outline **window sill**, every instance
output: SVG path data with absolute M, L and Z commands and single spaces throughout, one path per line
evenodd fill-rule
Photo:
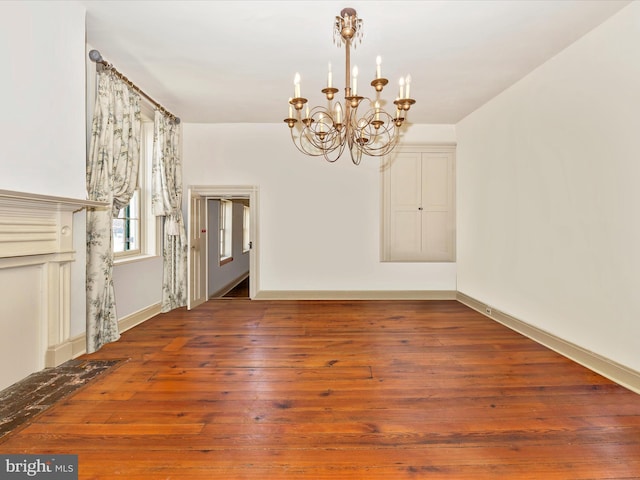
M 114 266 L 121 265 L 143 261 L 160 257 L 158 255 L 142 254 L 137 254 L 139 255 L 123 256 L 115 257 L 113 262 Z

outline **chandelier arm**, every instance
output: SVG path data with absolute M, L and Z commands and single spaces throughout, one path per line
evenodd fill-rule
M 341 132 L 339 131 L 337 122 L 330 109 L 323 107 L 317 106 L 310 111 L 307 118 L 302 119 L 303 129 L 303 138 L 316 149 L 330 153 L 338 148 L 342 140 Z
M 351 160 L 354 165 L 359 165 L 361 161 L 362 157 L 362 149 L 356 144 L 351 143 L 353 144 L 349 150 Z M 355 151 L 355 156 L 354 153 L 354 149 Z
M 367 130 L 366 134 L 370 141 L 367 143 L 362 145 L 363 152 L 369 156 L 383 156 L 389 153 L 397 144 L 400 137 L 400 131 L 394 124 L 390 115 L 385 112 L 379 112 L 378 115 L 382 118 L 387 117 L 387 121 L 377 128 L 371 127 L 371 123 L 367 123 Z
M 294 146 L 302 153 L 306 155 L 313 156 L 323 156 L 324 152 L 319 151 L 315 152 L 304 148 L 304 144 L 301 139 L 302 132 L 299 132 L 298 138 L 297 142 L 293 129 L 291 129 L 291 135 Z
M 341 142 L 338 149 L 336 154 L 335 157 L 329 155 L 334 152 L 335 152 L 335 150 L 328 152 L 323 152 L 324 157 L 327 162 L 332 163 L 336 162 L 341 156 L 343 152 L 345 146 L 345 142 Z
M 292 131 L 292 138 L 299 151 L 311 156 L 324 156 L 328 159 L 327 154 L 333 153 L 336 149 L 340 149 L 343 139 L 339 132 L 335 128 L 324 133 L 324 140 L 319 140 L 319 132 L 314 129 L 315 122 L 308 122 L 310 125 L 302 127 L 299 132 L 298 141 L 296 142 Z
M 369 156 L 383 156 L 389 153 L 397 144 L 400 135 L 400 131 L 397 126 L 394 118 L 385 111 L 377 107 L 367 111 L 362 117 L 357 118 L 357 110 L 354 111 L 355 115 L 351 120 L 352 129 L 355 132 L 353 136 L 354 140 L 353 144 L 359 151 Z

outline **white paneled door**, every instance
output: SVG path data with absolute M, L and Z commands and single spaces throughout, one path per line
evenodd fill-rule
M 383 260 L 405 262 L 448 262 L 455 261 L 455 192 L 454 147 L 442 146 L 415 146 L 407 148 L 399 148 L 398 152 L 383 164 Z
M 188 265 L 188 301 L 187 308 L 190 310 L 205 302 L 207 298 L 207 233 L 206 210 L 206 198 L 188 189 L 188 210 L 187 221 L 189 226 L 188 231 L 189 258 Z

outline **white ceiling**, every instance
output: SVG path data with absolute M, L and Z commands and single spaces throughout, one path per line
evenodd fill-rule
M 454 124 L 627 5 L 631 0 L 519 0 L 327 1 L 151 1 L 80 1 L 87 7 L 87 42 L 120 71 L 184 122 L 207 123 L 279 123 L 288 115 L 288 98 L 293 96 L 293 79 L 296 72 L 302 74 L 301 93 L 314 105 L 322 102 L 321 90 L 326 84 L 328 62 L 333 66 L 334 86 L 344 89 L 344 48 L 334 46 L 332 30 L 334 17 L 345 7 L 355 8 L 364 22 L 364 39 L 350 55 L 360 71 L 359 94 L 373 92 L 368 85 L 375 72 L 375 56 L 382 56 L 382 74 L 391 81 L 381 98 L 391 101 L 397 96 L 397 79 L 408 74 L 412 77 L 411 96 L 417 100 L 409 115 L 410 122 Z

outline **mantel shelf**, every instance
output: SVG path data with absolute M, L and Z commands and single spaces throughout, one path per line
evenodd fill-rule
M 77 211 L 87 207 L 95 207 L 93 208 L 107 207 L 108 203 L 83 199 L 69 198 L 30 193 L 5 190 L 0 190 L 0 205 L 9 205 L 13 206 L 21 204 L 25 206 L 37 206 L 40 208 L 49 208 L 57 210 L 72 211 Z

